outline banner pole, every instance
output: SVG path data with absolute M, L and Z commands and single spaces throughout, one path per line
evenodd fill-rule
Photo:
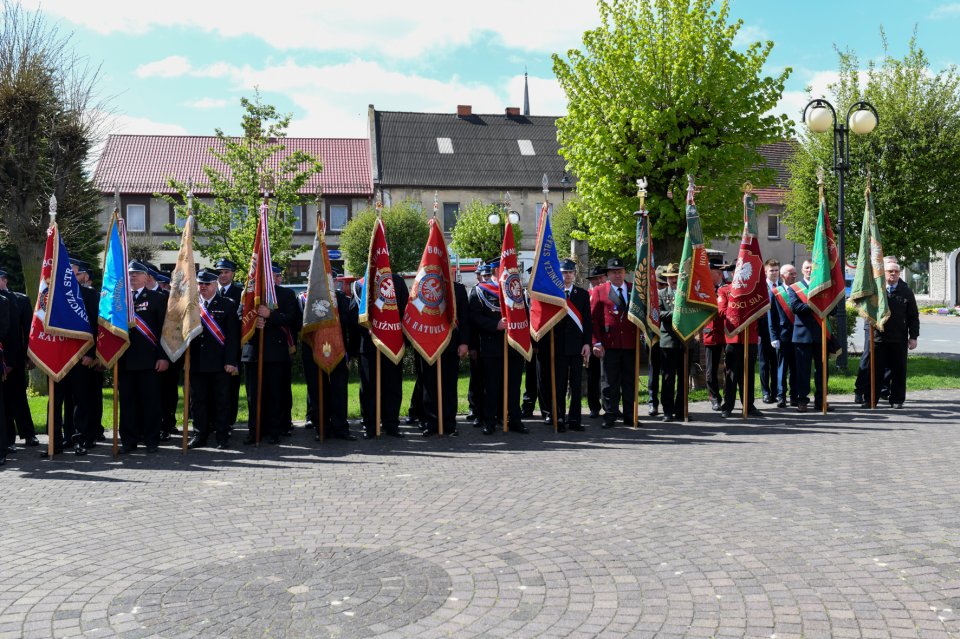
M 874 327 L 872 323 L 869 326 L 869 338 L 870 360 L 870 409 L 876 409 L 877 405 L 876 388 L 876 372 L 875 359 L 874 336 Z
M 821 336 L 822 380 L 822 414 L 826 415 L 828 411 L 827 394 L 828 396 L 827 387 L 828 364 L 827 351 L 827 321 L 824 317 L 821 326 Z
M 264 344 L 265 332 L 265 327 L 259 330 L 258 360 L 257 364 L 258 368 L 257 377 L 257 394 L 256 409 L 255 440 L 256 445 L 259 446 L 261 435 L 262 394 Z
M 183 402 L 184 402 L 183 415 L 182 438 L 182 453 L 187 455 L 188 447 L 189 419 L 190 379 L 190 367 L 191 363 L 190 350 L 189 347 L 185 353 L 184 368 Z
M 113 368 L 112 385 L 113 383 L 113 396 L 112 400 L 113 406 L 113 432 L 112 436 L 113 444 L 113 455 L 116 459 L 119 453 L 118 415 L 118 365 L 115 361 Z
M 641 344 L 640 332 L 638 328 L 636 331 L 635 344 L 635 358 L 634 384 L 635 388 L 634 407 L 634 413 L 633 417 L 634 429 L 639 429 L 639 390 L 640 386 L 639 381 L 640 354 Z
M 503 425 L 503 432 L 508 433 L 508 416 L 507 412 L 508 406 L 508 350 L 507 333 L 505 328 L 504 334 L 503 347 L 503 394 L 502 401 L 503 413 L 502 417 Z
M 749 344 L 749 339 L 750 323 L 748 323 L 744 331 L 741 331 L 743 352 L 743 389 L 741 398 L 742 408 L 742 415 L 745 420 L 748 416 L 748 403 L 753 399 L 752 394 L 748 396 Z
M 683 399 L 684 421 L 689 421 L 688 399 L 689 391 L 689 349 L 688 342 L 684 342 L 683 393 Z
M 552 413 L 555 435 L 559 430 L 557 406 L 556 370 L 555 357 L 555 346 L 554 329 L 550 330 L 550 344 L 551 384 Z
M 441 438 L 444 434 L 443 414 L 442 383 L 442 355 L 437 358 L 436 363 L 437 385 L 437 404 L 438 426 L 438 434 Z
M 319 440 L 322 446 L 324 441 L 325 433 L 323 385 L 323 379 L 324 371 L 318 366 L 317 372 L 318 374 L 317 393 L 318 403 L 318 424 L 317 424 Z
M 379 439 L 381 435 L 381 353 L 378 347 L 376 350 L 376 363 L 375 367 L 376 371 L 375 390 L 376 397 L 375 416 L 375 423 L 376 437 Z
M 48 444 L 47 457 L 52 459 L 55 453 L 54 424 L 54 413 L 55 397 L 54 382 L 52 376 L 48 375 Z

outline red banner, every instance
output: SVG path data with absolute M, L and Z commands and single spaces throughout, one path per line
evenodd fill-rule
M 532 349 L 529 319 L 524 297 L 524 290 L 519 271 L 511 223 L 507 221 L 502 246 L 499 281 L 501 290 L 500 300 L 501 306 L 501 314 L 506 323 L 507 339 L 509 344 L 530 362 L 532 355 Z
M 367 269 L 359 302 L 360 311 L 359 322 L 369 329 L 373 341 L 377 348 L 395 364 L 402 360 L 404 352 L 404 339 L 401 319 L 396 297 L 396 293 L 382 219 L 378 217 L 375 224 L 371 240 Z
M 769 309 L 769 296 L 757 234 L 757 223 L 752 195 L 747 192 L 744 196 L 744 225 L 737 263 L 730 286 L 727 304 L 724 314 L 724 329 L 727 337 L 732 337 L 745 330 L 749 324 L 765 314 Z
M 255 234 L 254 243 L 244 291 L 241 302 L 242 309 L 241 320 L 241 344 L 247 343 L 253 336 L 255 332 L 259 306 L 263 304 L 274 307 L 275 303 L 271 306 L 270 301 L 275 298 L 273 287 L 272 265 L 270 261 L 270 255 L 266 212 L 262 205 Z
M 434 364 L 449 343 L 456 320 L 455 299 L 450 271 L 449 255 L 442 231 L 435 217 L 429 220 L 429 235 L 414 282 L 411 297 L 406 307 L 403 322 L 403 330 L 415 348 L 430 365 Z

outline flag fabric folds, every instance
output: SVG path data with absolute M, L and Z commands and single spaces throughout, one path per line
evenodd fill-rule
M 528 286 L 530 302 L 529 318 L 531 331 L 535 340 L 541 340 L 567 314 L 567 303 L 562 275 L 560 271 L 560 263 L 552 231 L 546 198 L 541 209 L 533 265 Z
M 429 365 L 433 365 L 449 344 L 456 321 L 456 306 L 448 252 L 442 231 L 435 217 L 429 219 L 429 237 L 423 253 L 403 319 L 403 330 L 413 346 Z
M 826 317 L 845 296 L 844 271 L 827 210 L 825 199 L 821 195 L 818 221 L 815 234 L 812 256 L 812 271 L 807 293 L 810 308 L 821 318 Z
M 170 288 L 165 319 L 161 332 L 161 345 L 169 357 L 171 362 L 177 361 L 189 347 L 191 341 L 203 331 L 200 315 L 199 292 L 195 267 L 193 245 L 194 217 L 189 213 L 182 234 L 177 261 L 171 277 Z
M 389 255 L 382 218 L 378 217 L 375 223 L 371 239 L 369 255 L 359 301 L 359 323 L 369 329 L 374 345 L 396 365 L 400 362 L 404 354 L 404 339 L 401 319 L 398 306 Z
M 728 338 L 732 337 L 743 331 L 753 322 L 769 311 L 770 301 L 758 238 L 758 228 L 754 200 L 751 193 L 745 193 L 743 198 L 744 208 L 744 224 L 738 258 L 730 287 L 727 309 L 724 318 L 724 330 Z
M 247 343 L 254 335 L 258 313 L 258 309 L 261 304 L 273 309 L 277 307 L 270 253 L 268 219 L 268 206 L 265 201 L 261 206 L 254 240 L 254 244 L 242 299 L 241 332 L 241 344 Z
M 890 318 L 890 311 L 885 282 L 885 276 L 883 266 L 883 250 L 871 191 L 868 186 L 865 193 L 866 200 L 856 272 L 853 281 L 850 298 L 862 317 L 877 329 L 882 331 L 885 323 Z
M 501 290 L 500 301 L 502 317 L 506 323 L 506 332 L 508 343 L 528 361 L 532 359 L 532 349 L 530 323 L 524 297 L 524 290 L 519 271 L 517 257 L 512 229 L 512 224 L 508 221 L 505 227 L 501 253 L 499 281 Z
M 628 319 L 640 329 L 647 344 L 651 346 L 659 342 L 660 330 L 659 297 L 655 269 L 655 256 L 649 226 L 649 218 L 646 212 L 642 210 L 637 222 L 636 249 L 637 258 L 634 275 L 634 285 L 631 292 L 628 308 Z
M 128 261 L 125 222 L 115 211 L 108 230 L 103 263 L 103 277 L 98 312 L 98 320 L 97 357 L 105 368 L 111 368 L 130 345 L 129 328 L 134 322 L 132 301 L 127 268 Z
M 330 263 L 328 251 L 321 226 L 319 224 L 314 240 L 307 289 L 305 293 L 302 330 L 301 335 L 304 342 L 311 345 L 313 358 L 320 369 L 329 375 L 344 358 L 346 350 L 341 329 L 333 273 Z
M 688 189 L 686 220 L 687 226 L 681 259 L 681 264 L 675 296 L 675 305 L 672 317 L 672 326 L 683 341 L 687 341 L 711 321 L 717 310 L 717 301 L 709 269 L 709 260 L 704 244 L 703 234 L 695 204 L 693 178 Z
M 28 355 L 35 365 L 56 382 L 61 380 L 81 358 L 93 343 L 93 336 L 90 330 L 89 318 L 80 293 L 80 288 L 72 270 L 66 248 L 59 233 L 57 225 L 53 223 L 48 229 L 38 295 L 28 341 Z

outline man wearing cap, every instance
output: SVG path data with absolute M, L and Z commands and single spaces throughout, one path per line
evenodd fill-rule
M 470 334 L 469 351 L 469 370 L 470 378 L 468 392 L 468 403 L 470 412 L 467 417 L 468 421 L 472 420 L 474 426 L 483 426 L 485 422 L 483 409 L 485 405 L 484 392 L 483 360 L 479 356 L 479 331 L 468 329 Z M 496 285 L 489 282 L 494 269 L 488 264 L 481 264 L 477 269 L 477 283 L 474 288 L 480 287 L 484 284 L 496 290 Z M 473 288 L 468 295 L 468 306 L 475 294 Z
M 662 272 L 667 285 L 659 291 L 661 330 L 660 337 L 662 384 L 661 389 L 661 400 L 664 411 L 663 421 L 668 422 L 676 421 L 683 418 L 683 392 L 687 381 L 682 378 L 683 371 L 684 343 L 673 327 L 672 316 L 675 306 L 676 289 L 679 272 L 677 264 L 671 262 Z
M 778 370 L 777 391 L 777 408 L 786 408 L 788 400 L 793 408 L 799 405 L 797 394 L 797 374 L 795 348 L 792 340 L 794 319 L 793 311 L 790 306 L 789 289 L 797 281 L 797 269 L 791 264 L 784 264 L 780 269 L 781 284 L 773 292 L 769 317 L 769 327 L 771 342 L 777 351 Z
M 262 374 L 261 435 L 267 437 L 271 444 L 279 443 L 281 434 L 290 429 L 290 406 L 291 347 L 295 348 L 295 341 L 302 323 L 302 314 L 294 290 L 279 285 L 283 270 L 275 261 L 272 265 L 276 292 L 277 308 L 271 309 L 262 303 L 257 310 L 256 329 L 251 339 L 243 346 L 241 360 L 245 364 L 248 411 L 248 435 L 243 444 L 256 444 L 256 419 L 259 347 L 260 332 L 263 331 L 264 339 Z
M 214 268 L 218 275 L 218 293 L 232 300 L 237 307 L 239 313 L 242 309 L 242 301 L 243 287 L 234 281 L 236 269 L 236 264 L 227 258 L 221 258 L 215 263 Z M 242 377 L 242 364 L 240 364 L 241 374 L 231 376 L 229 381 L 228 414 L 227 418 L 229 428 L 236 424 L 239 402 L 239 393 Z
M 131 293 L 136 321 L 129 331 L 130 345 L 118 361 L 118 378 L 120 409 L 120 425 L 121 453 L 128 453 L 136 449 L 140 443 L 145 443 L 147 452 L 157 452 L 160 440 L 161 416 L 157 409 L 160 405 L 160 387 L 157 374 L 169 369 L 169 361 L 159 339 L 166 312 L 167 297 L 146 287 L 148 266 L 135 260 L 128 265 Z
M 189 448 L 206 447 L 212 424 L 217 443 L 217 449 L 226 449 L 229 443 L 228 419 L 229 378 L 238 374 L 240 347 L 240 331 L 237 307 L 230 298 L 217 294 L 217 273 L 210 269 L 203 269 L 197 275 L 202 331 L 189 345 L 191 362 L 190 393 L 194 425 L 194 433 L 188 444 Z
M 581 420 L 582 388 L 582 370 L 589 360 L 591 350 L 592 335 L 590 308 L 590 296 L 587 291 L 574 285 L 576 274 L 576 266 L 574 260 L 566 259 L 561 262 L 561 268 L 567 305 L 567 314 L 551 329 L 553 337 L 558 426 L 561 431 L 567 429 L 579 431 L 584 430 Z M 549 392 L 549 371 L 544 371 Z M 570 392 L 569 409 L 566 404 L 568 387 Z
M 628 303 L 632 286 L 624 280 L 626 271 L 622 258 L 611 258 L 607 264 L 608 281 L 598 287 L 591 301 L 591 321 L 593 336 L 593 353 L 602 360 L 603 383 L 601 389 L 605 414 L 602 428 L 612 428 L 619 413 L 625 424 L 632 424 L 633 407 L 638 380 L 635 369 L 636 326 L 628 320 Z
M 722 315 L 718 313 L 704 326 L 702 342 L 705 348 L 705 362 L 706 366 L 705 377 L 712 410 L 719 411 L 723 402 L 723 397 L 720 390 L 719 367 L 726 343 L 724 332 Z M 728 266 L 723 263 L 723 254 L 709 254 L 709 264 L 712 281 L 717 294 L 724 285 L 723 271 Z
M 6 377 L 2 383 L 2 390 L 7 439 L 7 446 L 13 445 L 18 432 L 27 446 L 36 446 L 40 443 L 36 436 L 27 397 L 26 356 L 33 309 L 30 299 L 26 295 L 9 289 L 8 273 L 0 267 L 0 296 L 7 300 L 8 318 L 8 329 L 0 337 L 6 369 Z
M 599 417 L 602 406 L 601 399 L 601 360 L 593 354 L 592 347 L 587 375 L 587 401 L 591 419 Z M 605 266 L 599 266 L 591 269 L 588 279 L 589 285 L 589 300 L 591 308 L 595 290 L 606 281 L 606 275 L 607 271 Z

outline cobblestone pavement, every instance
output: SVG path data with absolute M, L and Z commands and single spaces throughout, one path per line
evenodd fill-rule
M 723 421 L 704 404 L 691 407 L 698 420 L 687 424 L 646 423 L 639 431 L 624 427 L 558 435 L 531 421 L 531 435 L 484 435 L 461 423 L 462 437 L 325 443 L 321 448 L 302 427 L 279 446 L 193 451 L 184 458 L 175 446 L 114 461 L 102 445 L 85 458 L 63 455 L 50 463 L 23 449 L 0 471 L 0 637 L 10 637 L 660 637 L 960 637 L 960 481 L 956 462 L 960 441 L 960 391 L 911 393 L 905 410 L 863 411 L 840 398 L 830 416 L 769 410 L 765 419 Z

